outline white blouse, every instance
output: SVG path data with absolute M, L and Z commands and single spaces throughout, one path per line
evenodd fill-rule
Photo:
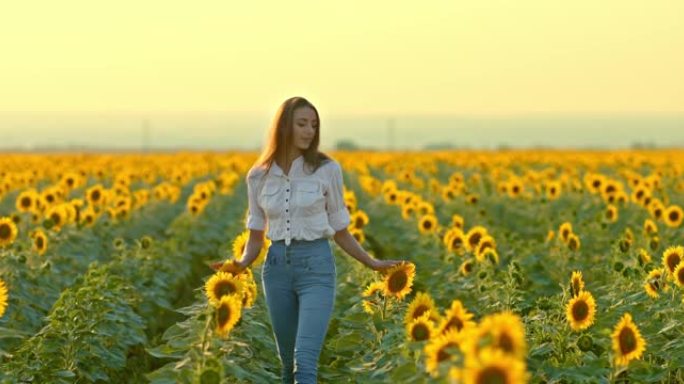
M 343 198 L 343 183 L 342 170 L 338 162 L 331 160 L 324 163 L 313 174 L 307 166 L 307 173 L 304 172 L 304 157 L 301 155 L 293 160 L 288 176 L 274 161 L 269 172 L 263 178 L 265 167 L 252 167 L 247 174 L 246 179 L 248 190 L 248 212 L 246 224 L 247 229 L 264 230 L 268 225 L 267 236 L 271 241 L 284 240 L 288 246 L 292 239 L 305 240 L 315 240 L 323 237 L 330 238 L 338 231 L 347 227 L 350 223 L 350 216 Z

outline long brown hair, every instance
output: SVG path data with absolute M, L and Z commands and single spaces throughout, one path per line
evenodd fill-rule
M 305 163 L 313 169 L 312 173 L 316 171 L 325 161 L 330 160 L 329 156 L 319 151 L 318 148 L 320 140 L 320 118 L 317 109 L 305 98 L 296 96 L 288 99 L 283 102 L 278 109 L 271 123 L 268 135 L 267 141 L 258 159 L 255 163 L 255 166 L 265 166 L 266 168 L 264 175 L 269 171 L 274 161 L 278 160 L 278 163 L 283 164 L 287 161 L 288 155 L 293 151 L 292 147 L 294 116 L 294 112 L 297 108 L 304 107 L 308 107 L 314 110 L 318 121 L 318 127 L 311 143 L 307 149 L 303 151 L 303 156 Z

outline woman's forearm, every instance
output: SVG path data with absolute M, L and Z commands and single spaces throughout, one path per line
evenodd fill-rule
M 375 260 L 368 254 L 349 231 L 346 228 L 336 232 L 333 238 L 338 245 L 348 254 L 356 259 L 366 266 L 370 267 Z

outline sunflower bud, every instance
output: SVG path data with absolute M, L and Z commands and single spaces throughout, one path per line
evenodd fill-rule
M 591 336 L 585 334 L 580 337 L 577 343 L 578 348 L 582 351 L 585 352 L 589 351 L 592 347 L 593 346 L 593 342 Z
M 650 238 L 649 246 L 652 251 L 654 251 L 658 250 L 660 241 L 658 236 L 654 236 Z
M 50 220 L 49 218 L 43 221 L 43 227 L 48 230 L 51 229 L 54 225 L 54 223 L 51 218 Z
M 114 239 L 112 244 L 115 249 L 120 251 L 124 249 L 125 249 L 125 242 L 123 238 L 119 237 L 118 237 Z
M 142 249 L 147 249 L 151 247 L 152 245 L 152 239 L 151 237 L 146 235 L 147 236 L 143 236 L 140 241 L 140 245 Z
M 625 253 L 630 249 L 630 245 L 631 245 L 629 241 L 625 239 L 621 239 L 619 243 L 620 250 L 624 253 Z

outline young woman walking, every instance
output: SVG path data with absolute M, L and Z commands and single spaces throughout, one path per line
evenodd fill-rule
M 250 265 L 262 249 L 265 233 L 272 242 L 267 252 L 261 276 L 264 293 L 282 367 L 282 383 L 316 383 L 319 357 L 333 309 L 336 292 L 336 267 L 329 240 L 331 238 L 348 254 L 373 270 L 384 271 L 403 260 L 378 260 L 369 256 L 347 229 L 350 222 L 350 216 L 343 198 L 343 179 L 340 164 L 318 150 L 320 138 L 320 120 L 316 108 L 303 97 L 294 97 L 285 101 L 279 108 L 271 126 L 268 140 L 259 158 L 247 174 L 248 196 L 248 214 L 246 226 L 250 231 L 242 260 L 232 262 L 231 268 L 237 273 Z

